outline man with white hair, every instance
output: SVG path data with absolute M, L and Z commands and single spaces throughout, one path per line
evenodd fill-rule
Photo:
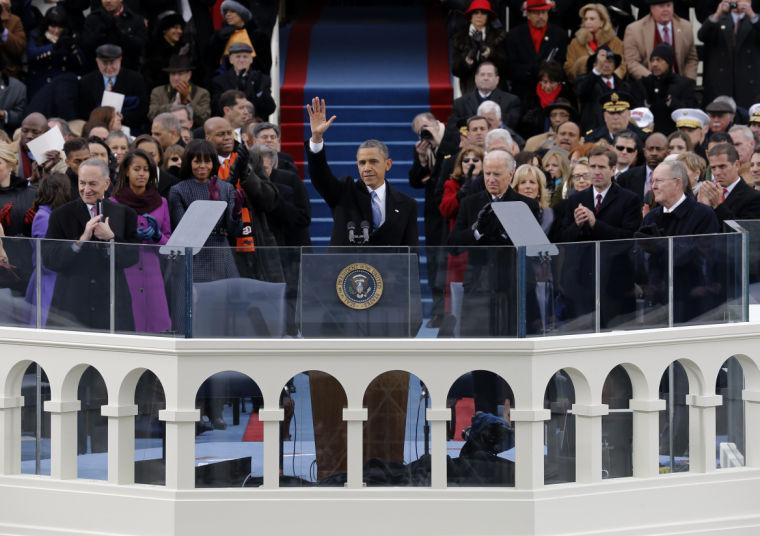
M 487 100 L 479 105 L 477 111 L 477 115 L 486 119 L 489 131 L 499 128 L 506 129 L 515 141 L 520 147 L 524 146 L 525 140 L 517 133 L 502 122 L 502 112 L 500 106 L 492 101 Z
M 663 241 L 642 241 L 648 256 L 648 276 L 654 284 L 642 285 L 646 292 L 645 298 L 654 304 L 664 306 L 670 302 L 667 290 L 656 283 L 667 280 L 673 281 L 673 318 L 676 323 L 683 323 L 698 317 L 713 308 L 709 296 L 716 294 L 715 284 L 720 281 L 710 277 L 704 267 L 711 267 L 710 258 L 716 244 L 711 236 L 703 240 L 689 235 L 719 233 L 720 227 L 714 210 L 698 201 L 691 195 L 686 194 L 689 180 L 686 168 L 681 161 L 664 161 L 654 169 L 652 176 L 652 192 L 658 205 L 647 214 L 636 236 L 689 236 L 673 242 L 672 278 L 667 277 L 670 267 L 668 248 Z
M 740 166 L 740 175 L 750 177 L 750 163 L 751 157 L 756 147 L 756 141 L 753 131 L 748 127 L 744 125 L 734 125 L 729 130 L 729 134 L 732 140 L 734 146 L 738 153 Z
M 502 128 L 498 128 L 488 132 L 485 141 L 485 149 L 487 153 L 494 150 L 502 150 L 508 152 L 513 155 L 519 152 L 519 148 L 508 131 Z
M 46 267 L 58 273 L 47 325 L 81 329 L 108 330 L 110 326 L 110 259 L 108 242 L 137 243 L 137 216 L 134 210 L 122 204 L 113 203 L 104 197 L 110 185 L 108 165 L 96 158 L 90 158 L 79 166 L 78 175 L 79 198 L 56 209 L 51 214 L 46 238 L 63 242 L 50 242 L 49 247 L 43 248 L 43 259 Z M 114 320 L 116 331 L 134 331 L 130 295 L 123 269 L 136 264 L 139 253 L 134 247 L 115 247 L 116 309 Z

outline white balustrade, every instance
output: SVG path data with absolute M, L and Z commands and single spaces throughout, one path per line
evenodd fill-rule
M 638 535 L 667 534 L 674 525 L 684 533 L 749 535 L 760 533 L 760 333 L 758 324 L 736 324 L 530 339 L 376 340 L 233 340 L 185 339 L 0 328 L 0 534 L 184 534 L 233 533 L 260 527 L 290 527 L 296 531 L 383 534 L 425 531 L 430 534 L 613 534 Z M 451 417 L 446 394 L 462 373 L 488 369 L 508 381 L 516 399 L 510 415 L 516 429 L 515 487 L 483 488 L 448 487 L 446 471 L 446 426 Z M 238 371 L 256 381 L 265 401 L 258 417 L 263 424 L 263 486 L 259 488 L 195 489 L 196 394 L 203 381 L 221 371 Z M 312 369 L 331 374 L 344 388 L 348 403 L 341 416 L 347 427 L 347 482 L 344 488 L 280 488 L 280 392 L 291 377 Z M 367 387 L 381 372 L 405 370 L 422 379 L 431 399 L 425 415 L 430 424 L 431 482 L 428 488 L 364 488 L 362 428 L 369 415 L 362 402 Z M 153 371 L 163 387 L 167 407 L 158 414 L 165 423 L 166 486 L 135 485 L 135 387 L 144 371 Z M 77 386 L 87 365 L 96 368 L 107 386 L 108 400 L 100 412 L 108 421 L 108 481 L 77 480 Z M 544 485 L 545 422 L 551 417 L 543 402 L 549 380 L 563 369 L 574 383 L 575 399 L 571 409 L 576 421 L 575 483 Z M 602 480 L 602 420 L 611 410 L 601 401 L 604 381 L 615 366 L 623 365 L 632 384 L 633 477 Z M 51 418 L 51 476 L 20 475 L 22 376 L 32 362 L 43 367 L 52 390 L 44 408 Z M 666 404 L 659 397 L 660 379 L 674 360 L 684 366 L 690 386 L 685 402 L 689 408 L 689 473 L 659 475 L 659 416 Z M 716 470 L 716 410 L 723 402 L 714 389 L 722 364 L 733 355 L 741 364 L 744 376 L 745 467 Z

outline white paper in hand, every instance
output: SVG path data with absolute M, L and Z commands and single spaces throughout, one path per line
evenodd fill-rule
M 110 106 L 114 108 L 117 112 L 121 113 L 123 105 L 125 98 L 124 94 L 114 92 L 105 90 L 103 93 L 101 104 L 101 106 Z
M 39 164 L 43 164 L 47 160 L 46 153 L 49 151 L 62 151 L 65 141 L 58 126 L 55 126 L 46 132 L 33 140 L 26 144 L 32 154 L 33 159 Z

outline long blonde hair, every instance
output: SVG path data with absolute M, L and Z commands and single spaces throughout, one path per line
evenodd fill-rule
M 550 199 L 546 184 L 546 177 L 543 171 L 539 168 L 529 164 L 523 164 L 516 169 L 512 181 L 511 186 L 516 192 L 519 185 L 523 180 L 531 178 L 535 179 L 538 184 L 539 190 L 537 200 L 541 208 L 548 208 L 549 206 Z
M 602 26 L 598 32 L 596 38 L 597 42 L 600 46 L 609 42 L 615 36 L 608 10 L 603 4 L 594 3 L 584 5 L 579 11 L 579 15 L 581 20 L 581 26 L 576 33 L 576 37 L 581 44 L 587 45 L 591 38 L 591 33 L 583 27 L 583 20 L 587 12 L 591 10 L 596 11 L 602 22 Z

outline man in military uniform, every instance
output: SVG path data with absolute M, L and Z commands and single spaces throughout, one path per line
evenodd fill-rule
M 605 140 L 611 144 L 618 133 L 624 130 L 629 130 L 635 133 L 642 140 L 646 137 L 645 133 L 631 121 L 631 104 L 634 98 L 629 93 L 622 91 L 613 91 L 599 98 L 599 102 L 603 110 L 604 121 L 605 125 L 596 129 L 588 131 L 584 137 L 586 141 L 595 142 L 601 139 Z

